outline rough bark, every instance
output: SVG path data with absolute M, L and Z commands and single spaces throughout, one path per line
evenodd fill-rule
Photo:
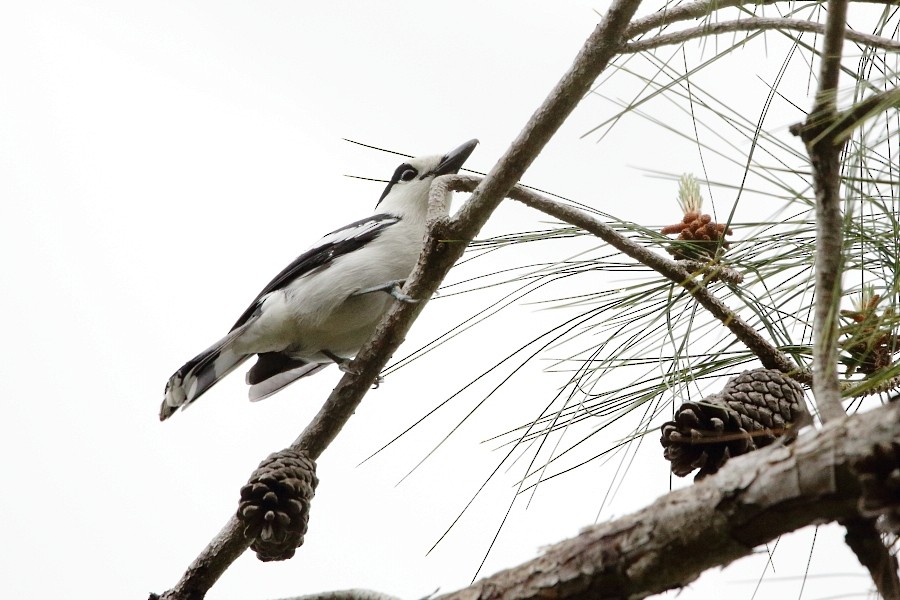
M 708 568 L 726 564 L 751 553 L 753 548 L 808 524 L 858 518 L 860 486 L 852 465 L 869 454 L 877 443 L 900 443 L 900 404 L 894 404 L 828 424 L 819 432 L 808 431 L 789 446 L 777 445 L 730 460 L 719 473 L 687 488 L 667 494 L 640 511 L 611 522 L 587 528 L 577 536 L 549 547 L 539 558 L 479 581 L 468 588 L 439 597 L 443 600 L 606 599 L 639 598 L 689 584 Z

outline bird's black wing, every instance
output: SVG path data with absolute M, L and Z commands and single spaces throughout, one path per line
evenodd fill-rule
M 383 231 L 401 220 L 399 216 L 388 214 L 377 214 L 349 224 L 324 236 L 315 246 L 299 256 L 266 285 L 253 302 L 244 312 L 234 325 L 232 331 L 247 322 L 259 307 L 263 297 L 272 292 L 284 288 L 297 278 L 328 267 L 339 257 L 354 251 L 360 248 L 378 237 Z

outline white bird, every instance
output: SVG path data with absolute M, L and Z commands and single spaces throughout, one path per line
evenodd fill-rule
M 334 362 L 343 366 L 369 339 L 394 298 L 406 300 L 399 287 L 412 272 L 424 244 L 430 184 L 436 176 L 457 173 L 479 142 L 472 139 L 446 155 L 415 158 L 398 166 L 379 199 L 374 214 L 328 234 L 284 269 L 264 288 L 236 322 L 227 335 L 178 369 L 167 382 L 159 420 L 165 420 L 182 407 L 186 407 L 251 356 L 258 355 L 257 360 L 246 376 L 251 401 L 262 400 L 298 379 L 315 373 Z

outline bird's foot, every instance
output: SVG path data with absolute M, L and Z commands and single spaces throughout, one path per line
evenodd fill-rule
M 384 292 L 389 294 L 396 299 L 403 302 L 412 303 L 417 303 L 420 301 L 402 292 L 402 287 L 405 283 L 405 279 L 387 281 L 382 284 L 359 290 L 353 293 L 354 296 L 366 294 L 374 292 Z
M 342 372 L 356 374 L 356 371 L 352 370 L 350 366 L 352 360 L 348 358 L 337 355 L 328 350 L 320 350 L 321 353 L 336 364 Z
M 339 356 L 327 350 L 321 350 L 320 352 L 335 363 L 342 372 L 356 375 L 359 373 L 351 367 L 352 361 L 353 360 Z M 384 376 L 378 375 L 372 387 L 377 389 L 384 380 Z

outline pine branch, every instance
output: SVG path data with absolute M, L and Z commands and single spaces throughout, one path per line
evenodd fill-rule
M 784 30 L 825 34 L 826 25 L 802 19 L 750 17 L 738 20 L 709 23 L 693 28 L 669 34 L 662 34 L 638 41 L 626 43 L 622 50 L 623 54 L 637 53 L 668 45 L 683 43 L 692 39 L 740 31 Z M 900 49 L 900 42 L 879 36 L 855 31 L 848 29 L 843 32 L 846 39 L 874 48 L 896 51 Z
M 563 221 L 581 228 L 602 239 L 625 254 L 659 273 L 685 289 L 705 308 L 724 325 L 759 358 L 764 366 L 787 373 L 800 382 L 808 385 L 812 382 L 810 373 L 802 369 L 785 354 L 776 348 L 758 332 L 714 295 L 689 271 L 675 261 L 652 251 L 621 235 L 612 228 L 583 211 L 560 203 L 528 189 L 517 186 L 509 191 L 508 197 Z M 455 191 L 469 191 L 478 185 L 479 177 L 456 175 L 431 188 L 433 196 L 445 193 L 444 186 Z
M 662 28 L 677 22 L 703 18 L 723 9 L 744 6 L 764 6 L 776 4 L 791 4 L 790 0 L 703 0 L 696 2 L 688 3 L 677 6 L 668 6 L 652 14 L 633 21 L 626 30 L 626 38 L 630 39 L 647 33 L 654 29 Z M 896 0 L 853 0 L 853 4 L 876 4 L 889 5 L 896 4 Z M 819 5 L 825 2 L 820 0 Z
M 585 43 L 573 63 L 504 154 L 498 161 L 473 193 L 469 202 L 459 210 L 449 227 L 455 239 L 468 241 L 473 239 L 506 194 L 521 178 L 525 171 L 580 101 L 590 90 L 591 85 L 614 57 L 620 52 L 625 39 L 624 33 L 641 0 L 615 0 L 601 22 Z
M 845 142 L 849 137 L 854 129 L 860 126 L 868 119 L 890 108 L 900 108 L 900 88 L 896 87 L 873 95 L 845 110 L 836 114 L 834 119 L 834 123 L 826 133 L 833 135 L 838 142 Z
M 589 89 L 596 78 L 625 46 L 624 40 L 641 33 L 641 27 L 658 27 L 663 21 L 646 18 L 628 25 L 640 2 L 636 0 L 616 0 L 586 43 L 570 68 L 487 176 L 476 186 L 470 199 L 454 217 L 432 223 L 423 254 L 404 291 L 412 297 L 426 299 L 431 297 L 447 273 L 499 204 Z M 372 339 L 351 364 L 354 373 L 345 374 L 320 411 L 291 447 L 305 451 L 313 458 L 318 457 L 341 430 L 392 354 L 399 346 L 425 302 L 395 304 Z M 627 254 L 642 251 L 663 262 L 653 267 L 692 293 L 697 300 L 721 320 L 769 366 L 808 380 L 808 373 L 796 373 L 797 366 L 760 336 L 694 279 L 688 271 L 673 261 L 659 257 L 617 234 L 602 223 L 596 222 L 590 226 L 602 225 L 593 232 Z M 163 595 L 166 600 L 200 600 L 230 565 L 249 545 L 236 518 L 232 517 L 226 526 L 187 570 L 177 586 Z M 784 511 L 777 511 L 770 529 L 793 526 L 800 517 L 784 519 Z M 689 4 L 685 8 L 737 6 L 744 2 L 717 2 Z M 834 423 L 834 428 L 852 428 L 862 416 Z M 727 562 L 737 546 L 732 541 L 725 545 Z M 812 515 L 815 520 L 824 517 L 811 508 L 801 516 Z M 853 516 L 853 511 L 848 508 L 832 517 Z M 666 572 L 661 570 L 649 575 L 659 581 Z M 826 26 L 826 38 L 834 30 L 831 18 Z M 843 40 L 844 23 L 841 19 L 838 39 Z M 677 553 L 668 553 L 669 558 L 684 559 Z M 666 14 L 687 14 L 678 8 Z M 707 552 L 697 552 L 705 560 L 710 560 Z M 670 579 L 668 585 L 678 585 L 681 580 Z M 822 508 L 835 508 L 826 503 Z
M 843 145 L 836 142 L 833 135 L 821 136 L 821 132 L 831 127 L 837 117 L 836 96 L 840 72 L 847 8 L 847 0 L 830 0 L 822 51 L 819 85 L 814 106 L 808 118 L 804 137 L 813 170 L 813 185 L 816 196 L 816 302 L 813 331 L 814 345 L 813 369 L 816 374 L 813 390 L 821 418 L 825 421 L 846 416 L 842 407 L 837 368 L 838 361 L 837 342 L 839 328 L 838 311 L 841 294 L 840 276 L 842 271 L 843 237 L 843 221 L 840 204 L 840 157 Z

